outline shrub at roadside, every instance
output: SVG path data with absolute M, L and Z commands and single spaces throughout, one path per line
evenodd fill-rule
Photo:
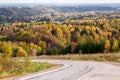
M 17 53 L 16 56 L 19 57 L 27 57 L 28 55 L 28 53 L 24 50 L 21 48 L 19 48 Z

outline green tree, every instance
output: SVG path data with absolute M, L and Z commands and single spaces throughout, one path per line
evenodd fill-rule
M 82 45 L 82 49 L 83 53 L 96 53 L 97 52 L 96 47 L 96 43 L 95 42 L 91 40 L 92 41 L 89 41 Z
M 57 55 L 59 52 L 58 48 L 54 47 L 52 50 L 52 55 Z
M 79 42 L 76 47 L 74 52 L 76 53 L 80 53 L 79 52 L 82 48 L 82 46 Z

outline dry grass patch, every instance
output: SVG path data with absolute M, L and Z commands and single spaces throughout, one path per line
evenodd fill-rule
M 9 77 L 10 76 L 17 75 L 21 74 L 19 75 L 24 74 L 26 74 L 35 72 L 39 72 L 39 71 L 48 69 L 54 66 L 55 65 L 44 62 L 40 62 L 38 63 L 36 62 L 32 62 L 25 60 L 25 62 L 20 62 L 19 60 L 11 58 L 4 58 L 0 57 L 0 78 L 3 78 L 8 76 Z
M 120 53 L 108 53 L 104 54 L 102 53 L 99 53 L 95 54 L 72 54 L 62 55 L 58 55 L 44 56 L 46 55 L 42 56 L 36 58 L 41 59 L 59 59 L 72 60 L 81 60 L 94 61 L 103 61 L 116 62 L 120 62 Z

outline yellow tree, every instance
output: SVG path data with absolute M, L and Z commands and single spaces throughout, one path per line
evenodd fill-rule
M 44 56 L 46 52 L 46 42 L 42 41 L 39 41 L 38 44 L 42 49 L 43 51 Z
M 19 45 L 21 47 L 25 46 L 24 45 L 23 42 L 19 42 L 18 46 Z
M 28 55 L 28 54 L 23 48 L 19 47 L 18 50 L 17 54 L 15 55 L 18 57 L 27 57 Z
M 110 42 L 109 40 L 106 40 L 104 46 L 104 53 L 108 53 L 110 49 L 110 45 L 111 47 Z
M 12 56 L 12 47 L 10 46 L 4 45 L 2 48 L 3 53 L 3 57 L 8 57 L 8 58 Z
M 118 50 L 119 47 L 118 42 L 117 40 L 114 40 L 112 47 L 112 51 L 114 51 Z

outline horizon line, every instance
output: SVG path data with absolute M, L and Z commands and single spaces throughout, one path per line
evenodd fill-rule
M 0 3 L 1 4 L 120 4 L 120 3 L 26 3 L 22 2 L 24 3 L 20 3 L 14 2 L 16 3 Z

